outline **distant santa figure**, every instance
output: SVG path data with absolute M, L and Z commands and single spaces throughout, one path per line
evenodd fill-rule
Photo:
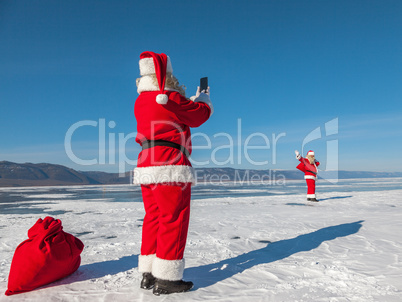
M 319 202 L 316 198 L 315 189 L 315 183 L 317 179 L 318 168 L 317 168 L 320 164 L 315 158 L 315 156 L 314 151 L 311 150 L 307 152 L 306 158 L 303 158 L 297 149 L 295 152 L 296 156 L 296 157 L 300 162 L 300 163 L 296 168 L 300 170 L 305 173 L 304 177 L 306 181 L 307 185 L 307 199 L 308 201 Z

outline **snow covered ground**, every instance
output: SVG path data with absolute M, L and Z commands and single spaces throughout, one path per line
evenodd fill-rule
M 18 244 L 27 238 L 27 230 L 40 218 L 50 216 L 61 219 L 65 231 L 79 237 L 85 244 L 81 267 L 71 276 L 34 291 L 8 297 L 0 294 L 0 301 L 210 301 L 402 301 L 402 178 L 344 180 L 336 184 L 321 182 L 317 184 L 319 203 L 306 203 L 304 181 L 288 181 L 284 186 L 214 185 L 194 187 L 190 228 L 185 256 L 186 264 L 184 279 L 194 281 L 195 287 L 191 292 L 157 297 L 149 291 L 139 289 L 140 276 L 137 266 L 141 237 L 141 227 L 144 213 L 138 186 L 111 186 L 32 188 L 0 188 L 0 292 L 4 293 L 7 287 L 7 279 L 13 254 Z

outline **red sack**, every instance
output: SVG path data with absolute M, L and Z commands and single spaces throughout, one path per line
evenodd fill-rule
M 8 281 L 8 289 L 5 293 L 7 296 L 29 291 L 65 277 L 76 271 L 80 265 L 81 260 L 80 255 L 84 247 L 83 243 L 76 237 L 63 231 L 63 228 L 60 220 L 47 216 L 44 220 L 40 219 L 29 229 L 28 234 L 29 238 L 20 244 L 15 251 L 11 265 Z
M 302 172 L 306 172 L 306 168 L 304 163 L 302 161 L 296 168 L 302 171 Z

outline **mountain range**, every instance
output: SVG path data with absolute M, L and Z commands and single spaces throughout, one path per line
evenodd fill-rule
M 127 172 L 122 175 L 118 173 L 111 173 L 96 171 L 78 171 L 61 165 L 45 163 L 33 164 L 35 163 L 17 163 L 6 161 L 0 161 L 0 187 L 46 186 L 79 185 L 120 184 L 130 184 L 131 172 Z M 258 170 L 225 168 L 196 168 L 196 176 L 198 182 L 216 182 L 235 181 L 239 182 L 256 181 L 273 181 L 303 179 L 303 173 L 297 170 Z M 378 172 L 356 171 L 333 171 L 324 173 L 326 179 L 333 178 L 345 179 L 350 178 L 369 178 L 402 177 L 402 172 Z

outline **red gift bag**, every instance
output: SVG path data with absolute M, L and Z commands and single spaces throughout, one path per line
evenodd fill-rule
M 60 220 L 47 216 L 44 220 L 40 219 L 29 229 L 28 234 L 29 238 L 20 244 L 15 251 L 11 265 L 8 281 L 8 289 L 5 293 L 7 296 L 29 291 L 67 276 L 76 271 L 80 265 L 81 260 L 80 255 L 84 247 L 83 243 L 76 237 L 63 231 L 63 228 Z
M 300 163 L 296 168 L 303 172 L 306 172 L 306 168 L 304 163 Z

